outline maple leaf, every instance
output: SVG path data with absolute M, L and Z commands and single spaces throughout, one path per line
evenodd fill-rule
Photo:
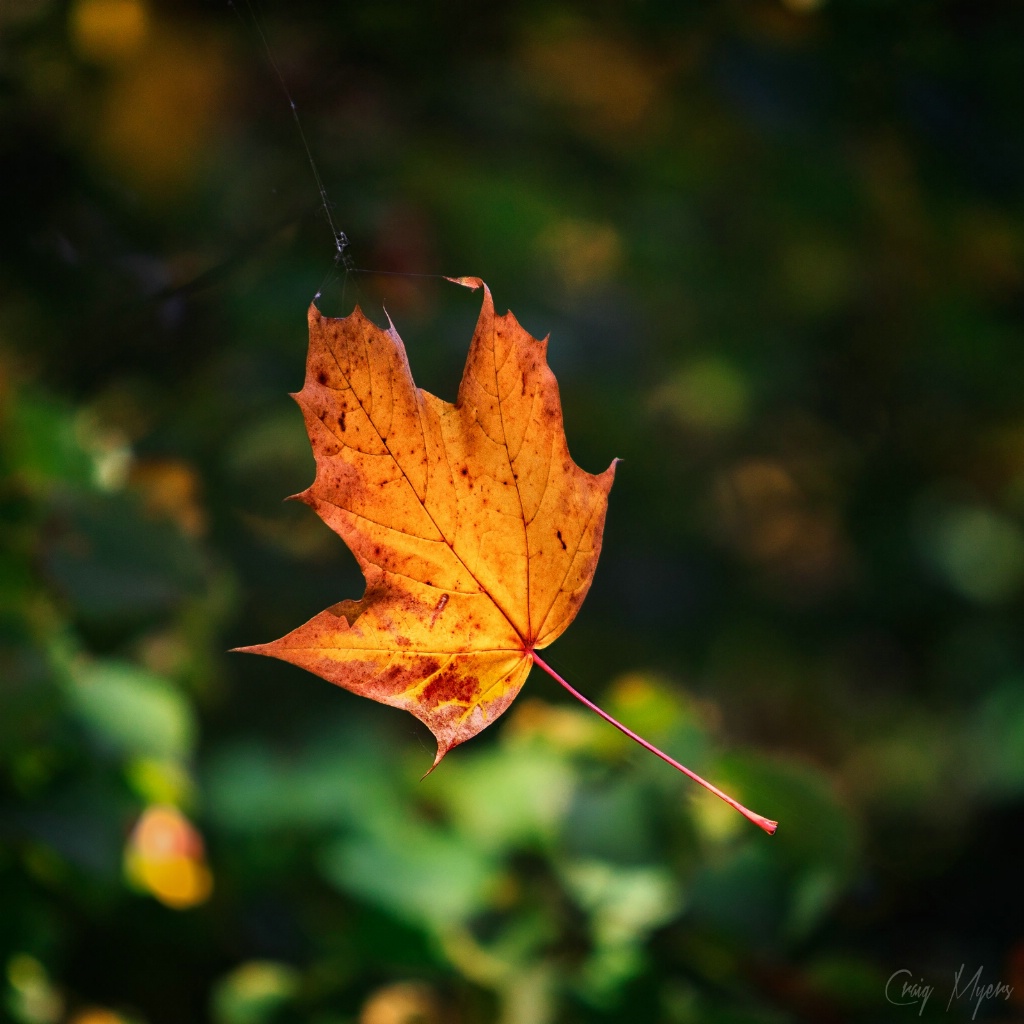
M 314 484 L 297 495 L 346 541 L 367 580 L 363 599 L 335 604 L 277 641 L 237 649 L 291 662 L 355 693 L 408 711 L 426 724 L 437 740 L 436 766 L 447 752 L 494 722 L 515 699 L 535 663 L 588 706 L 651 751 L 703 784 L 770 832 L 776 824 L 753 814 L 626 728 L 574 690 L 536 653 L 554 641 L 575 618 L 595 574 L 616 460 L 600 476 L 585 472 L 573 462 L 566 443 L 557 383 L 546 361 L 547 341 L 533 338 L 509 313 L 497 317 L 489 289 L 478 278 L 458 278 L 455 283 L 483 290 L 483 304 L 454 406 L 415 386 L 402 341 L 392 325 L 380 329 L 358 310 L 341 319 L 323 317 L 313 304 L 308 313 L 310 338 L 304 387 L 294 397 L 302 409 L 317 467 Z

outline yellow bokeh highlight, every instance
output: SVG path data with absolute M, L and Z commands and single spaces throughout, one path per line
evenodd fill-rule
M 581 709 L 552 705 L 536 698 L 521 697 L 510 713 L 508 723 L 502 735 L 503 741 L 512 744 L 540 739 L 557 750 L 570 753 L 590 749 L 600 742 L 601 735 L 604 731 L 599 722 L 592 714 Z
M 629 672 L 616 678 L 609 687 L 609 700 L 621 714 L 636 721 L 638 715 L 649 721 L 652 729 L 670 730 L 685 718 L 681 694 L 667 681 L 642 672 Z
M 136 880 L 161 902 L 173 909 L 187 909 L 205 902 L 212 891 L 212 875 L 205 865 L 181 856 L 162 859 L 138 859 L 134 861 L 131 872 Z
M 295 969 L 287 965 L 271 961 L 251 961 L 241 965 L 222 978 L 215 988 L 212 997 L 212 1018 L 219 1024 L 254 1024 L 279 1019 L 279 1009 L 296 995 L 300 987 L 301 976 Z
M 740 426 L 745 422 L 749 409 L 749 398 L 746 380 L 736 367 L 722 357 L 711 355 L 690 360 L 656 388 L 652 396 L 652 404 L 655 409 L 666 412 L 687 428 L 705 433 L 724 432 Z
M 95 138 L 98 156 L 107 167 L 150 199 L 161 200 L 175 196 L 187 188 L 208 160 L 207 146 L 215 131 L 228 80 L 227 64 L 220 47 L 207 39 L 190 39 L 163 33 L 145 48 L 144 58 L 131 62 L 111 81 Z
M 56 1024 L 63 1017 L 64 1005 L 62 996 L 52 983 L 42 963 L 30 954 L 20 953 L 13 956 L 7 963 L 7 979 L 10 989 L 7 1004 L 17 1018 L 27 1024 Z
M 139 0 L 78 0 L 70 9 L 70 29 L 73 45 L 81 56 L 98 64 L 109 65 L 120 64 L 136 55 L 144 43 L 149 32 L 149 17 L 146 5 Z
M 137 461 L 131 467 L 130 482 L 134 490 L 141 496 L 147 513 L 157 518 L 164 518 L 173 521 L 189 536 L 200 536 L 205 530 L 206 518 L 201 499 L 201 484 L 198 472 L 193 466 L 183 460 L 151 458 Z
M 359 1024 L 441 1024 L 446 1018 L 436 994 L 429 986 L 420 982 L 400 982 L 379 988 L 368 997 L 360 1012 Z
M 741 816 L 735 813 L 732 807 L 709 794 L 697 793 L 690 804 L 691 814 L 698 829 L 705 839 L 717 843 L 723 843 L 731 840 L 749 827 Z M 735 785 L 729 785 L 728 792 L 736 799 L 742 798 Z
M 213 877 L 206 863 L 203 842 L 197 830 L 180 811 L 172 807 L 154 806 L 145 811 L 131 834 L 125 856 L 125 869 L 127 877 L 135 886 L 148 892 L 167 906 L 176 909 L 187 909 L 207 901 L 213 889 Z
M 187 772 L 181 764 L 175 761 L 149 757 L 133 759 L 128 765 L 126 771 L 127 778 L 134 791 L 144 800 L 150 803 L 165 805 L 182 806 L 192 797 L 192 782 Z
M 573 109 L 582 130 L 610 139 L 618 139 L 622 133 L 638 133 L 649 127 L 661 104 L 663 70 L 652 54 L 635 49 L 619 35 L 602 33 L 583 23 L 567 23 L 549 25 L 549 30 L 534 36 L 521 55 L 522 66 L 529 83 L 538 93 Z

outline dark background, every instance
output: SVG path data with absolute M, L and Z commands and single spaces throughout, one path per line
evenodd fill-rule
M 1024 7 L 1009 0 L 831 0 L 481 4 L 349 3 L 178 4 L 139 0 L 6 0 L 0 11 L 0 1013 L 22 1024 L 272 1024 L 528 1024 L 967 1020 L 978 1001 L 951 997 L 955 971 L 1015 989 L 981 1002 L 976 1020 L 1019 1021 L 1024 1005 L 1024 642 L 1020 625 L 1024 576 L 1024 130 Z M 574 459 L 593 472 L 620 456 L 601 562 L 588 602 L 548 659 L 582 692 L 782 826 L 773 840 L 600 722 L 536 671 L 508 715 L 421 782 L 433 741 L 411 716 L 361 700 L 284 664 L 224 652 L 277 637 L 363 585 L 346 548 L 306 507 L 280 499 L 307 486 L 314 470 L 299 412 L 286 396 L 303 382 L 306 306 L 321 287 L 324 313 L 389 312 L 406 342 L 417 383 L 452 400 L 480 300 L 436 278 L 349 273 L 334 264 L 331 230 L 261 31 L 292 94 L 354 267 L 400 275 L 477 274 L 535 336 L 548 334 Z M 894 972 L 935 990 L 923 1010 L 885 1001 Z

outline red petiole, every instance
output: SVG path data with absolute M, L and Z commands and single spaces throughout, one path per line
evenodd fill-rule
M 533 662 L 553 678 L 578 700 L 624 734 L 661 759 L 696 782 L 728 804 L 771 836 L 775 833 L 778 823 L 753 812 L 725 793 L 632 731 L 585 697 L 575 689 L 546 663 L 535 651 L 531 651 Z

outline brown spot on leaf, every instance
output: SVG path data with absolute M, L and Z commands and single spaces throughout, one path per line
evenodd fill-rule
M 567 546 L 562 537 L 561 531 L 557 529 L 556 534 L 559 541 L 563 550 L 567 550 Z
M 433 679 L 427 685 L 422 692 L 421 699 L 427 706 L 449 701 L 456 701 L 471 703 L 477 695 L 479 688 L 479 681 L 475 675 L 465 675 L 459 668 L 457 662 L 452 662 Z
M 379 700 L 385 700 L 412 688 L 426 676 L 431 675 L 438 670 L 440 663 L 437 658 L 411 655 L 407 655 L 389 664 L 384 670 L 369 678 L 363 680 L 359 689 L 367 695 Z

